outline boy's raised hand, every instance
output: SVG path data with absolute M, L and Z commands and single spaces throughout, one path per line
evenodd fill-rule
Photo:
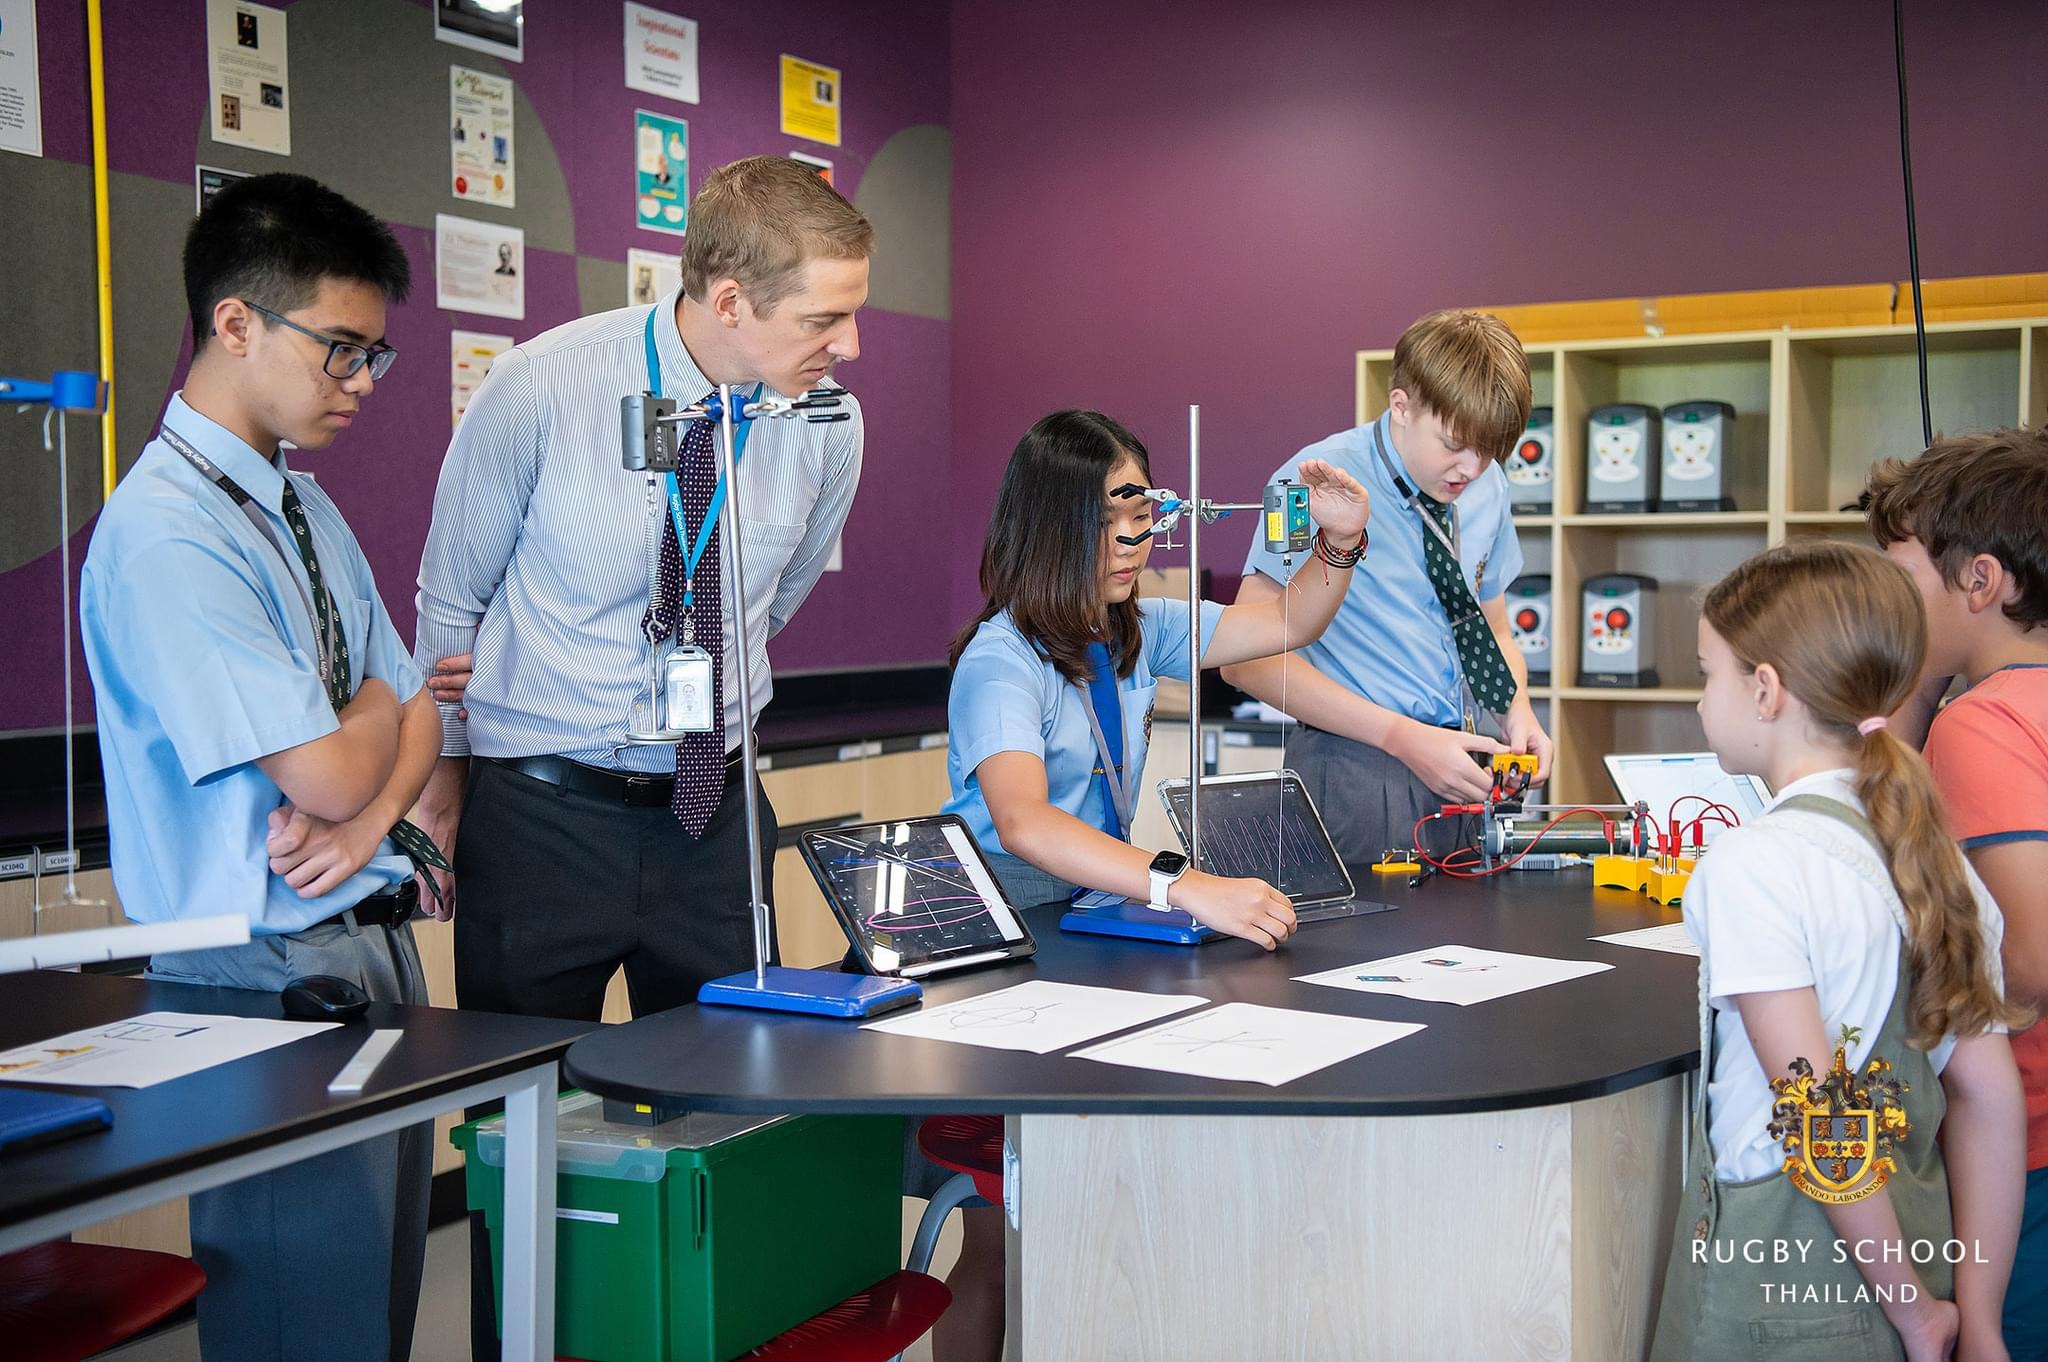
M 1335 548 L 1344 549 L 1364 533 L 1369 518 L 1370 504 L 1368 491 L 1349 473 L 1325 461 L 1312 459 L 1303 462 L 1299 469 L 1300 481 L 1309 488 L 1311 515 Z

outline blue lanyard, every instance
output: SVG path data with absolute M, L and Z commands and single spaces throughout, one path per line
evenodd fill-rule
M 1092 669 L 1088 687 L 1091 725 L 1100 763 L 1096 771 L 1101 780 L 1108 819 L 1102 830 L 1127 842 L 1133 814 L 1131 792 L 1134 781 L 1124 777 L 1124 729 L 1117 678 L 1106 645 L 1098 642 L 1087 645 Z
M 678 548 L 682 550 L 685 588 L 681 605 L 684 611 L 692 610 L 694 604 L 693 581 L 695 570 L 707 548 L 711 533 L 719 518 L 726 495 L 724 476 L 721 470 L 710 504 L 693 542 L 688 532 L 676 475 L 670 472 L 664 476 Z M 662 393 L 654 326 L 658 305 L 649 312 L 644 330 L 644 342 L 649 391 L 657 397 Z M 734 443 L 734 467 L 743 456 L 751 428 L 751 420 L 736 416 Z M 762 386 L 758 384 L 746 401 L 750 403 L 759 398 Z

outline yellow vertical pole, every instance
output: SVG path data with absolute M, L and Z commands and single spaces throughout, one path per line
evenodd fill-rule
M 104 52 L 101 0 L 87 0 L 90 90 L 92 126 L 99 350 L 99 374 L 107 392 L 102 424 L 103 498 L 111 498 L 117 478 L 113 321 L 110 236 L 109 179 L 106 124 Z

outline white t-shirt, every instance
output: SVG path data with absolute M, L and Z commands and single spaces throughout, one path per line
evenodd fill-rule
M 1762 1177 L 1782 1167 L 1783 1149 L 1767 1132 L 1774 1098 L 1733 1001 L 1736 995 L 1814 987 L 1830 1051 L 1809 1058 L 1818 1071 L 1832 1062 L 1832 1046 L 1845 1023 L 1861 1030 L 1846 1059 L 1853 1071 L 1868 1057 L 1892 1005 L 1906 924 L 1904 907 L 1876 850 L 1850 827 L 1824 815 L 1794 809 L 1725 833 L 1716 839 L 1689 882 L 1682 904 L 1687 931 L 1701 950 L 1701 989 L 1712 1010 L 1716 1055 L 1708 1093 L 1708 1132 L 1718 1178 L 1728 1182 Z M 1818 772 L 1785 786 L 1770 807 L 1802 793 L 1828 797 L 1862 811 L 1849 769 Z M 2003 921 L 1988 891 L 1966 865 L 1985 935 L 1994 985 L 2003 987 L 1998 955 Z M 1956 1040 L 1950 1035 L 1928 1055 L 1937 1073 L 1947 1064 Z

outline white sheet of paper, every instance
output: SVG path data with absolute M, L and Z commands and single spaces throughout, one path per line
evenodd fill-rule
M 1420 1023 L 1399 1023 L 1241 1003 L 1230 1003 L 1076 1051 L 1073 1058 L 1216 1079 L 1278 1086 L 1425 1029 Z
M 1192 995 L 1161 995 L 1037 980 L 865 1024 L 864 1029 L 892 1034 L 1045 1054 L 1203 1005 L 1208 999 Z
M 148 1087 L 254 1054 L 336 1027 L 339 1023 L 290 1021 L 168 1012 L 155 1012 L 74 1032 L 0 1054 L 0 1078 L 10 1082 L 59 1086 Z
M 207 30 L 211 136 L 214 141 L 284 155 L 291 153 L 287 31 L 287 15 L 284 10 L 243 0 L 207 0 Z
M 40 109 L 39 58 L 34 0 L 0 0 L 0 149 L 40 157 L 42 153 L 42 125 Z
M 525 261 L 522 229 L 444 214 L 436 214 L 436 306 L 460 312 L 517 319 L 524 318 Z
M 1565 960 L 1493 951 L 1450 944 L 1298 977 L 1297 982 L 1460 1005 L 1474 1004 L 1612 969 L 1610 964 L 1594 961 Z
M 509 208 L 516 206 L 514 135 L 514 86 L 508 77 L 455 65 L 450 67 L 450 138 L 451 156 L 450 191 L 456 199 Z
M 467 406 L 497 356 L 515 344 L 513 336 L 456 330 L 451 333 L 451 399 L 453 422 L 458 425 Z
M 1700 950 L 1687 933 L 1682 921 L 1630 931 L 1595 937 L 1590 939 L 1619 945 L 1699 957 Z
M 698 28 L 696 21 L 629 1 L 625 5 L 625 86 L 687 103 L 699 103 Z
M 629 248 L 627 261 L 628 283 L 627 306 L 653 304 L 680 286 L 680 256 L 676 252 Z

